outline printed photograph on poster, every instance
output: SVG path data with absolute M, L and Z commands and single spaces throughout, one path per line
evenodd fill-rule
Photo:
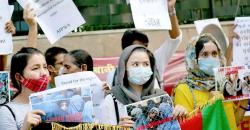
M 241 81 L 242 79 L 242 82 L 243 86 L 247 86 L 248 87 L 244 87 L 242 91 L 244 92 L 242 93 L 249 93 L 250 95 L 250 69 L 245 69 L 247 70 L 240 70 L 239 73 L 239 77 Z
M 180 126 L 177 120 L 173 118 L 173 114 L 172 116 L 173 110 L 173 104 L 171 99 L 172 98 L 167 95 L 163 95 L 161 96 L 155 97 L 145 100 L 131 104 L 125 106 L 127 111 L 128 115 L 131 116 L 133 121 L 135 122 L 134 129 L 139 130 L 151 129 L 158 130 L 179 130 Z
M 218 90 L 222 92 L 226 101 L 231 101 L 238 100 L 249 99 L 250 97 L 250 92 L 248 86 L 248 85 L 243 78 L 240 78 L 241 73 L 245 72 L 247 70 L 246 66 L 232 66 L 228 67 L 224 67 L 216 68 L 214 70 L 216 85 L 216 90 Z
M 10 96 L 9 81 L 9 72 L 5 71 L 0 71 L 0 104 L 3 104 L 9 101 L 10 100 Z
M 103 83 L 97 76 L 94 72 L 90 71 L 83 71 L 85 72 L 80 72 L 69 74 L 67 74 L 59 76 L 56 77 L 55 80 L 56 87 L 63 87 L 74 86 L 78 86 L 83 85 L 90 84 L 91 92 L 93 95 L 93 99 L 92 97 L 93 102 L 95 117 L 98 119 L 102 118 L 98 116 L 102 115 L 99 113 L 102 112 L 100 108 L 100 105 L 102 101 L 103 101 L 105 97 L 104 95 L 103 86 L 102 88 Z
M 42 116 L 42 121 L 51 122 L 87 122 L 89 123 L 94 122 L 93 104 L 92 99 L 91 89 L 90 89 L 89 85 L 87 86 L 70 87 L 66 88 L 56 88 L 37 93 L 33 94 L 29 97 L 32 110 L 34 110 L 38 109 L 42 110 L 47 114 L 44 116 Z

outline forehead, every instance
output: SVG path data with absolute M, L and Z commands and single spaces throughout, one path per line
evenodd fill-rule
M 27 63 L 29 63 L 26 65 L 32 65 L 30 66 L 37 64 L 46 64 L 45 57 L 41 54 L 37 53 L 37 54 L 30 55 L 32 56 L 29 58 Z
M 59 61 L 57 62 L 62 61 L 63 61 L 64 57 L 66 54 L 64 53 L 60 53 L 56 55 L 55 58 L 55 62 Z
M 66 54 L 64 57 L 63 62 L 66 63 L 73 63 L 75 61 L 74 57 L 70 56 L 72 55 Z
M 138 50 L 134 50 L 136 51 L 132 52 L 128 60 L 128 62 L 143 61 L 149 61 L 149 57 L 147 53 L 143 51 Z
M 206 51 L 219 51 L 216 45 L 216 44 L 211 41 L 210 41 L 206 43 L 205 42 L 203 49 L 201 50 Z

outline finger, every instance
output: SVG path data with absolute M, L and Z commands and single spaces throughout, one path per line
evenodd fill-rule
M 4 25 L 6 26 L 10 26 L 11 24 L 11 22 L 9 21 Z
M 36 126 L 40 124 L 40 121 L 37 119 L 32 119 L 30 122 L 30 123 L 33 127 Z
M 40 120 L 41 120 L 41 116 L 40 115 L 33 114 L 31 115 L 33 119 L 34 118 Z
M 32 112 L 33 114 L 42 115 L 46 115 L 44 111 L 40 110 L 33 110 Z
M 124 127 L 133 127 L 134 125 L 134 121 L 133 123 L 131 122 L 126 121 L 122 121 L 118 124 Z
M 124 116 L 126 117 L 121 117 L 120 119 L 121 121 L 126 120 L 131 120 L 131 117 L 129 116 Z
M 12 29 L 8 28 L 5 29 L 7 33 L 12 33 Z

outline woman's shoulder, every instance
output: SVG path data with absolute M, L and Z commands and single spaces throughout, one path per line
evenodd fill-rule
M 175 88 L 175 90 L 180 90 L 185 91 L 189 90 L 189 87 L 187 83 L 179 83 Z

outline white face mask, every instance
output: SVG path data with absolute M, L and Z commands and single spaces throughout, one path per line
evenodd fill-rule
M 217 68 L 220 67 L 220 60 L 217 58 L 207 57 L 209 58 L 200 58 L 198 61 L 199 66 L 200 70 L 201 70 L 205 73 L 210 76 L 213 76 L 214 75 L 213 68 Z
M 64 67 L 60 67 L 58 74 L 59 75 L 63 75 L 64 71 Z
M 142 85 L 146 83 L 150 78 L 153 73 L 150 67 L 132 67 L 128 68 L 128 81 L 134 84 L 138 85 Z

